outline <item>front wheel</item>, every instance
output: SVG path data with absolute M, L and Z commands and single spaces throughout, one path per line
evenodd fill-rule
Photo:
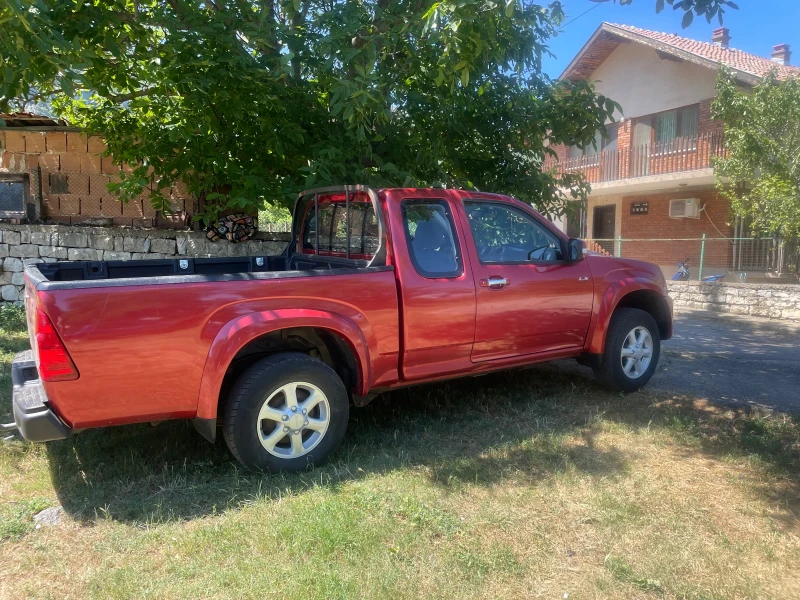
M 298 353 L 283 353 L 260 360 L 239 377 L 232 389 L 225 407 L 223 422 L 224 437 L 233 455 L 248 469 L 271 472 L 296 472 L 324 462 L 340 443 L 346 431 L 349 413 L 349 398 L 343 383 L 335 371 L 320 361 Z
M 602 365 L 594 370 L 596 377 L 601 384 L 615 391 L 632 392 L 638 390 L 648 383 L 656 368 L 660 354 L 660 335 L 656 322 L 650 314 L 642 310 L 630 308 L 620 308 L 613 314 L 607 334 Z

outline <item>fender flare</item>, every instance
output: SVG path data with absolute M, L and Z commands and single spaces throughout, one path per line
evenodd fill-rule
M 663 296 L 663 290 L 648 279 L 635 277 L 612 282 L 604 293 L 597 311 L 587 339 L 586 350 L 587 354 L 600 355 L 604 354 L 606 336 L 611 317 L 622 299 L 632 293 L 642 291 L 653 292 L 667 304 L 668 300 Z
M 327 311 L 303 309 L 276 309 L 242 315 L 228 322 L 220 329 L 210 347 L 205 364 L 200 386 L 197 410 L 197 418 L 216 419 L 222 383 L 228 368 L 236 354 L 246 345 L 257 337 L 284 329 L 300 327 L 314 327 L 328 330 L 341 336 L 348 344 L 356 359 L 358 368 L 357 383 L 354 393 L 365 396 L 370 380 L 370 367 L 368 346 L 361 331 L 351 319 L 343 315 Z

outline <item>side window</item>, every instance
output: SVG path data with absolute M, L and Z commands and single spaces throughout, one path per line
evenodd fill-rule
M 416 270 L 424 277 L 456 277 L 462 274 L 463 270 L 462 260 L 452 218 L 447 203 L 441 200 L 407 200 L 402 202 L 402 214 L 407 244 L 411 258 Z
M 532 261 L 541 262 L 552 262 L 564 260 L 560 240 L 532 217 L 513 207 L 497 203 L 465 201 L 464 205 L 481 263 L 516 263 Z

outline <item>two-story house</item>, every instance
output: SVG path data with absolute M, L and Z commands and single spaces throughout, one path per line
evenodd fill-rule
M 596 91 L 617 101 L 623 110 L 608 127 L 609 138 L 596 138 L 597 148 L 557 147 L 558 160 L 548 159 L 543 168 L 584 173 L 593 186 L 587 205 L 578 218 L 566 218 L 561 223 L 567 233 L 595 240 L 609 252 L 656 262 L 670 276 L 675 270 L 676 261 L 689 257 L 694 265 L 698 265 L 702 235 L 718 241 L 706 243 L 703 260 L 709 269 L 739 271 L 765 271 L 774 266 L 773 245 L 731 242 L 723 238 L 739 238 L 748 236 L 748 225 L 732 216 L 729 202 L 715 190 L 712 160 L 724 152 L 723 123 L 712 119 L 710 108 L 720 65 L 728 66 L 743 87 L 752 86 L 774 69 L 779 79 L 800 75 L 800 69 L 790 66 L 790 48 L 784 44 L 774 46 L 771 60 L 728 47 L 731 36 L 727 28 L 715 29 L 711 43 L 622 25 L 603 23 L 569 64 L 560 79 L 596 81 Z M 668 238 L 675 242 L 658 242 Z

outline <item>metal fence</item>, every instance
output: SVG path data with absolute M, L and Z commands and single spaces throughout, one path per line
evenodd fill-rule
M 687 262 L 693 279 L 701 280 L 705 276 L 720 274 L 732 274 L 740 280 L 745 281 L 748 274 L 776 278 L 782 281 L 797 282 L 800 275 L 800 239 L 782 239 L 777 237 L 713 238 L 705 236 L 698 238 L 680 238 L 664 239 L 660 238 L 636 239 L 618 237 L 614 239 L 585 239 L 587 250 L 624 258 L 640 259 L 659 265 L 666 272 L 675 271 L 678 262 Z
M 276 233 L 291 233 L 292 229 L 292 222 L 269 222 L 263 221 L 259 218 L 258 226 L 258 230 L 263 232 Z

